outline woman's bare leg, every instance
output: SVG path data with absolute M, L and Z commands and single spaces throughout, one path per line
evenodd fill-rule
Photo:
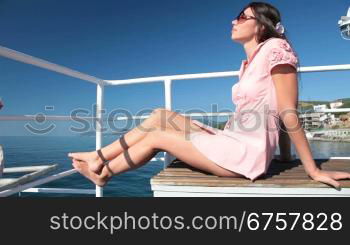
M 95 173 L 90 170 L 86 162 L 74 160 L 73 165 L 79 172 L 99 186 L 104 186 L 112 176 L 121 173 L 137 168 L 143 165 L 153 158 L 158 151 L 166 151 L 173 155 L 177 158 L 196 168 L 213 174 L 218 176 L 237 177 L 244 177 L 244 176 L 221 167 L 207 158 L 200 152 L 195 147 L 186 137 L 187 132 L 181 131 L 177 131 L 169 129 L 157 130 L 149 133 L 140 141 L 128 149 L 111 161 L 108 166 L 104 166 L 100 174 Z
M 167 110 L 162 108 L 158 108 L 153 111 L 150 117 L 145 120 L 139 125 L 122 136 L 117 140 L 110 144 L 100 149 L 107 161 L 113 159 L 133 145 L 140 141 L 150 132 L 157 130 L 160 128 L 167 128 L 171 129 L 175 131 L 179 131 L 190 132 L 190 130 L 198 131 L 202 129 L 195 124 L 191 122 L 191 119 L 175 112 Z M 90 170 L 98 174 L 103 166 L 102 161 L 99 157 L 96 151 L 91 152 L 87 152 L 69 153 L 68 156 L 73 158 L 77 160 L 85 161 L 89 166 Z

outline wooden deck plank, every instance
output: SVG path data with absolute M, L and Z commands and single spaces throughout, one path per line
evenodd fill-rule
M 253 182 L 249 180 L 241 180 L 234 178 L 228 180 L 220 178 L 221 179 L 217 179 L 209 178 L 211 179 L 198 178 L 176 177 L 162 177 L 154 176 L 151 181 L 152 185 L 165 185 L 188 186 L 203 186 L 226 187 L 303 187 L 312 188 L 310 187 L 319 188 L 329 188 L 329 186 L 325 184 L 309 179 L 275 179 L 257 180 Z M 350 181 L 344 180 L 340 180 L 341 186 L 343 188 L 350 188 Z
M 203 177 L 210 178 L 222 178 L 222 177 L 206 175 L 207 174 L 197 173 L 199 174 L 191 173 L 183 173 L 178 172 L 174 173 L 161 173 L 156 176 L 161 177 L 192 177 L 196 178 L 198 177 L 205 178 Z M 277 175 L 269 175 L 264 178 L 271 178 L 276 179 L 283 178 L 287 179 L 291 178 L 304 179 L 308 179 L 309 177 L 305 174 L 300 175 L 292 174 L 294 175 L 284 174 L 281 174 Z
M 271 163 L 266 175 L 262 176 L 253 182 L 246 178 L 218 177 L 194 168 L 176 158 L 169 166 L 151 179 L 151 184 L 156 185 L 190 186 L 223 187 L 276 187 L 317 188 L 332 188 L 328 185 L 317 181 L 312 180 L 306 173 L 300 159 L 297 159 L 291 162 L 286 163 L 273 160 Z M 350 160 L 334 159 L 315 159 L 317 166 L 324 170 L 337 171 L 343 171 L 350 172 Z M 350 188 L 350 180 L 339 180 L 342 188 Z

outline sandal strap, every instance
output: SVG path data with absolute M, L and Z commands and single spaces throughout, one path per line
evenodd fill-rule
M 104 165 L 107 161 L 103 155 L 100 148 L 99 150 L 98 148 L 97 153 L 99 157 L 100 157 L 103 162 Z
M 107 160 L 106 160 L 101 151 L 101 149 L 97 150 L 97 153 L 99 157 L 100 157 L 103 162 L 103 164 L 112 175 L 114 175 L 114 174 L 110 167 L 109 166 L 109 162 L 111 161 Z
M 109 161 L 107 161 L 104 165 L 113 177 L 114 173 L 111 169 L 109 165 Z

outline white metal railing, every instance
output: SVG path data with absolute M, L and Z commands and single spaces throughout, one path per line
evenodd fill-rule
M 14 50 L 6 48 L 7 47 L 0 46 L 0 56 L 2 56 L 10 59 L 29 64 L 49 70 L 66 75 L 72 77 L 98 84 L 103 84 L 104 82 L 103 80 L 74 70 L 49 62 L 45 60 L 34 57 Z
M 51 115 L 44 115 L 40 114 L 41 119 L 46 120 L 65 121 L 69 121 L 75 119 L 96 119 L 96 117 L 92 116 L 73 116 Z M 18 121 L 22 120 L 23 121 L 36 121 L 38 115 L 4 115 L 6 116 L 1 116 L 1 121 L 14 121 L 14 120 Z M 233 114 L 233 112 L 214 112 L 210 113 L 180 113 L 181 115 L 186 116 L 211 116 L 209 117 L 216 116 L 229 116 Z M 149 117 L 151 115 L 143 115 L 139 116 L 134 116 L 130 117 L 124 116 L 118 116 L 114 118 L 114 120 L 118 120 L 139 119 L 145 119 Z
M 172 108 L 172 93 L 171 86 L 173 81 L 177 80 L 227 77 L 238 76 L 239 71 L 219 72 L 206 73 L 163 76 L 150 77 L 119 80 L 105 80 L 88 75 L 47 61 L 4 47 L 0 46 L 0 56 L 19 61 L 69 76 L 97 84 L 96 117 L 83 117 L 96 120 L 96 150 L 101 148 L 103 144 L 102 139 L 102 121 L 103 123 L 102 113 L 104 93 L 104 87 L 109 85 L 112 86 L 128 84 L 156 82 L 164 82 L 165 90 L 165 108 L 171 110 Z M 36 186 L 71 175 L 77 172 L 73 169 L 46 177 L 15 188 L 0 192 L 0 196 L 5 196 L 20 192 L 43 192 L 70 193 L 91 194 L 95 193 L 96 197 L 103 197 L 103 188 L 96 186 L 95 190 L 70 189 L 66 188 L 33 188 Z M 300 67 L 297 72 L 314 72 L 335 71 L 350 70 L 350 64 L 342 65 L 318 66 Z M 36 115 L 26 115 L 22 116 L 9 116 L 3 118 L 6 120 L 35 120 Z M 160 159 L 164 161 L 164 166 L 170 163 L 171 157 L 166 151 L 164 158 L 154 158 L 150 161 L 156 161 Z M 67 116 L 44 116 L 48 119 L 55 120 L 69 120 L 73 117 Z M 223 112 L 219 113 L 204 113 L 208 116 L 219 115 L 231 115 L 233 112 Z M 331 157 L 331 159 L 350 159 L 350 157 Z M 190 116 L 203 115 L 200 113 L 191 113 Z M 148 116 L 141 116 L 138 118 L 144 118 Z M 121 120 L 129 118 L 120 117 Z

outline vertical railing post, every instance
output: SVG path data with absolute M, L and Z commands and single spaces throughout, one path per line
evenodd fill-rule
M 165 90 L 165 108 L 169 110 L 173 109 L 172 108 L 172 89 L 171 91 L 172 80 L 170 79 L 166 79 L 164 80 Z M 167 152 L 165 152 L 164 155 L 164 162 L 163 169 L 165 169 L 167 165 L 169 165 L 172 159 L 171 155 Z
M 1 144 L 0 146 L 0 178 L 2 177 L 4 166 L 4 154 Z
M 96 107 L 96 117 L 95 121 L 96 129 L 96 150 L 102 148 L 103 142 L 102 144 L 103 136 L 103 112 L 104 90 L 104 85 L 100 83 L 100 84 L 97 85 Z M 96 197 L 103 197 L 103 188 L 96 185 Z

